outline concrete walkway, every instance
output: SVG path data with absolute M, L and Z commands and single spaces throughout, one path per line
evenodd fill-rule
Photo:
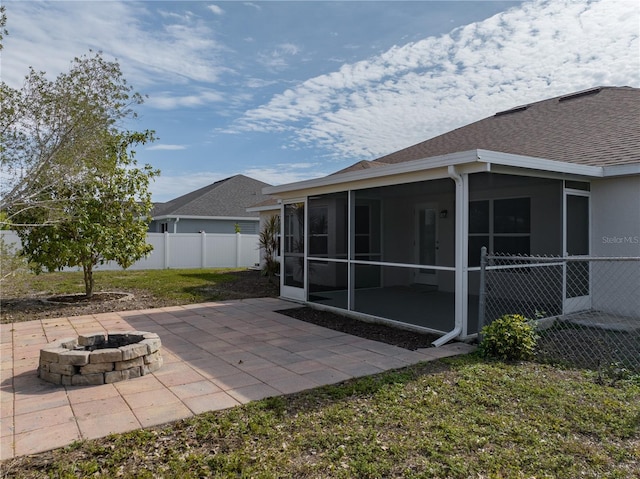
M 442 347 L 412 351 L 327 329 L 279 314 L 273 311 L 300 306 L 275 298 L 255 299 L 39 320 L 0 325 L 1 350 L 0 363 L 1 460 L 39 452 L 67 445 L 76 440 L 96 438 L 182 419 L 203 412 L 223 409 L 267 397 L 296 392 L 443 357 L 466 353 L 472 350 L 472 346 L 456 343 Z M 53 340 L 85 334 L 129 330 L 149 331 L 161 335 L 164 366 L 151 375 L 116 383 L 94 386 L 57 386 L 40 380 L 36 374 L 40 349 Z

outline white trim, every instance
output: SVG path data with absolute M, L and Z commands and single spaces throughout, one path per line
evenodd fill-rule
M 369 179 L 382 178 L 390 176 L 440 168 L 446 168 L 450 165 L 455 164 L 472 163 L 478 160 L 476 150 L 473 150 L 451 154 L 438 156 L 401 163 L 387 165 L 382 167 L 343 173 L 309 180 L 264 188 L 263 193 L 269 195 L 276 195 L 280 193 L 291 192 L 360 181 Z M 446 174 L 442 177 L 449 177 Z M 351 187 L 346 189 L 355 189 Z
M 308 243 L 307 226 L 308 206 L 306 197 L 298 198 L 282 201 L 280 215 L 281 219 L 280 223 L 281 231 L 281 252 L 280 297 L 290 299 L 303 302 L 307 302 L 307 259 Z M 304 203 L 304 209 L 303 228 L 304 242 L 303 265 L 303 287 L 299 288 L 294 286 L 286 286 L 284 283 L 286 276 L 286 255 L 285 250 L 286 246 L 285 227 L 286 218 L 285 213 L 285 205 L 294 203 Z
M 467 271 L 468 261 L 468 201 L 469 191 L 467 174 L 460 174 L 454 165 L 448 167 L 449 176 L 454 180 L 456 189 L 455 194 L 455 231 L 454 235 L 455 249 L 455 277 L 454 284 L 455 298 L 454 329 L 432 343 L 436 348 L 461 335 L 466 335 L 468 318 L 467 304 L 468 300 L 468 275 Z
M 588 241 L 588 249 L 587 256 L 591 255 L 592 245 L 592 229 L 591 212 L 592 204 L 590 191 L 578 190 L 567 188 L 563 184 L 563 211 L 562 238 L 563 256 L 566 257 L 570 256 L 567 243 L 568 196 L 584 197 L 588 199 L 588 211 L 587 215 L 588 227 L 587 237 Z M 591 293 L 592 278 L 591 275 L 591 265 L 589 262 L 588 281 L 588 287 L 589 291 L 587 295 L 583 296 L 567 298 L 567 280 L 568 276 L 567 263 L 563 261 L 562 308 L 563 314 L 567 314 L 591 307 L 592 300 Z
M 598 178 L 603 176 L 603 167 L 597 166 L 582 165 L 573 163 L 551 160 L 535 157 L 497 152 L 488 150 L 477 150 L 478 157 L 479 161 L 520 168 L 525 169 L 531 169 L 544 171 L 578 175 Z
M 276 211 L 280 211 L 280 204 L 275 204 L 271 205 L 259 206 L 245 208 L 247 212 L 257 212 Z
M 622 165 L 606 166 L 604 168 L 603 177 L 607 178 L 610 177 L 623 176 L 627 176 L 640 175 L 640 162 L 636 163 Z
M 324 193 L 335 191 L 335 186 L 349 184 L 348 190 L 364 188 L 386 184 L 399 184 L 411 181 L 419 181 L 436 178 L 423 178 L 417 179 L 412 175 L 406 180 L 392 177 L 447 168 L 455 165 L 459 174 L 486 171 L 493 171 L 493 166 L 517 168 L 521 175 L 527 170 L 543 176 L 547 174 L 559 174 L 590 178 L 600 178 L 610 175 L 640 174 L 640 164 L 624 165 L 617 167 L 605 167 L 597 166 L 584 165 L 535 157 L 478 149 L 425 158 L 368 169 L 337 174 L 309 180 L 264 188 L 263 193 L 269 195 L 278 195 L 320 188 L 324 188 Z M 387 178 L 387 182 L 374 182 L 374 184 L 356 185 L 356 183 Z M 441 173 L 440 178 L 448 177 L 448 174 Z

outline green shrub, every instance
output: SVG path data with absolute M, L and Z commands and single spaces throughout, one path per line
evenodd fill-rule
M 491 357 L 503 360 L 525 360 L 534 358 L 537 336 L 534 326 L 531 321 L 521 315 L 515 314 L 507 314 L 495 320 L 489 325 L 481 329 L 482 339 L 480 346 L 481 353 L 486 357 Z

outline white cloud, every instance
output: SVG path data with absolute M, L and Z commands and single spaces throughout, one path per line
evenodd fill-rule
M 210 11 L 216 15 L 222 15 L 224 14 L 224 10 L 220 7 L 218 5 L 210 4 L 212 5 L 208 5 L 207 7 Z
M 306 180 L 325 176 L 333 171 L 332 167 L 316 163 L 289 163 L 285 164 L 279 164 L 267 167 L 254 167 L 246 169 L 242 174 L 273 185 L 277 185 Z
M 183 145 L 165 144 L 157 144 L 144 149 L 148 151 L 163 150 L 167 150 L 171 151 L 176 150 L 183 150 L 187 149 L 187 146 Z
M 359 62 L 342 66 L 339 70 L 310 79 L 273 97 L 268 103 L 247 112 L 234 126 L 237 131 L 290 132 L 294 146 L 324 146 L 338 158 L 372 158 L 394 151 L 511 107 L 598 85 L 619 85 L 640 86 L 640 69 L 638 27 L 640 8 L 635 2 L 601 0 L 587 3 L 568 0 L 541 1 L 535 0 L 485 20 L 454 30 L 449 34 L 394 47 L 381 54 Z
M 261 52 L 258 56 L 258 61 L 267 68 L 273 71 L 280 71 L 288 67 L 289 65 L 290 58 L 296 56 L 302 51 L 301 47 L 291 43 L 284 43 L 276 46 L 273 50 L 266 52 Z
M 262 8 L 259 4 L 252 2 L 244 2 L 244 5 L 250 7 L 251 7 L 259 11 L 263 9 Z
M 105 57 L 118 59 L 125 77 L 138 88 L 145 88 L 156 83 L 160 77 L 165 82 L 184 82 L 188 80 L 213 82 L 231 69 L 222 65 L 217 55 L 227 49 L 215 39 L 215 34 L 208 25 L 189 11 L 180 15 L 149 11 L 145 2 L 19 2 L 13 1 L 6 4 L 9 34 L 3 41 L 2 66 L 3 81 L 14 87 L 19 87 L 26 72 L 25 65 L 33 65 L 36 69 L 54 76 L 69 69 L 70 55 L 78 55 L 91 49 L 104 52 Z M 148 29 L 148 22 L 159 22 L 159 28 Z
M 203 90 L 191 95 L 174 95 L 168 92 L 161 92 L 151 95 L 144 103 L 150 107 L 163 110 L 169 110 L 181 107 L 194 108 L 213 103 L 222 101 L 223 97 L 219 92 L 207 90 Z

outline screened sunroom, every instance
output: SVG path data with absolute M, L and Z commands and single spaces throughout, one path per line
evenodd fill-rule
M 334 309 L 371 320 L 396 322 L 405 327 L 422 329 L 442 334 L 446 338 L 471 336 L 477 333 L 480 247 L 484 246 L 495 252 L 529 255 L 560 255 L 569 250 L 574 254 L 588 254 L 589 182 L 576 174 L 594 174 L 587 166 L 570 174 L 511 167 L 508 163 L 519 157 L 496 153 L 493 164 L 487 161 L 493 153 L 473 151 L 390 166 L 372 171 L 349 173 L 272 188 L 281 195 L 282 241 L 281 295 L 285 298 L 301 301 L 318 308 Z M 570 245 L 566 243 L 567 220 L 574 232 Z M 547 167 L 562 167 L 557 162 L 539 161 Z

